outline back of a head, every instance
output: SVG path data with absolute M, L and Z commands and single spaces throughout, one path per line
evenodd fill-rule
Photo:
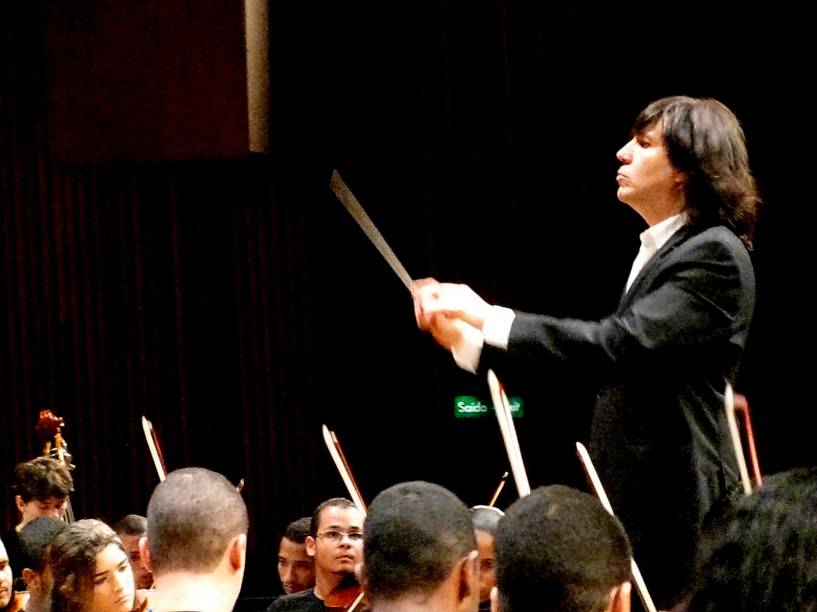
M 475 530 L 485 532 L 495 537 L 497 527 L 500 520 L 505 514 L 497 507 L 480 505 L 471 508 L 470 510 L 473 526 Z
M 817 480 L 817 468 L 792 470 L 767 478 L 762 487 L 750 495 L 740 498 L 713 523 L 701 539 L 695 582 L 687 609 L 696 612 L 730 609 L 762 612 L 781 611 L 817 611 Z
M 121 518 L 112 526 L 114 530 L 120 537 L 125 535 L 134 536 L 141 536 L 145 534 L 147 530 L 147 520 L 144 516 L 136 514 L 128 514 Z
M 46 563 L 48 548 L 54 539 L 69 525 L 62 520 L 51 517 L 41 517 L 30 522 L 23 527 L 19 533 L 19 538 L 22 555 L 20 569 L 26 568 L 39 573 L 44 569 Z
M 202 468 L 184 468 L 170 473 L 165 480 L 156 487 L 149 502 L 147 513 L 148 532 L 147 537 L 153 571 L 158 578 L 162 573 L 174 572 L 206 573 L 215 569 L 232 539 L 248 531 L 248 516 L 245 504 L 235 487 L 221 474 Z
M 686 191 L 687 211 L 692 222 L 701 222 L 707 225 L 722 223 L 731 228 L 750 248 L 760 200 L 750 168 L 744 132 L 733 111 L 715 99 L 673 96 L 654 101 L 641 112 L 634 123 L 633 132 L 638 133 L 657 123 L 661 124 L 663 137 L 672 165 L 687 174 Z
M 16 495 L 20 495 L 22 499 L 26 503 L 34 499 L 43 500 L 53 497 L 60 498 L 66 498 L 73 490 L 73 480 L 67 467 L 61 462 L 49 457 L 38 457 L 33 460 L 18 464 L 15 469 L 13 490 Z
M 459 560 L 476 548 L 475 536 L 468 509 L 453 493 L 436 484 L 417 481 L 397 484 L 381 492 L 371 503 L 364 526 L 364 572 L 368 597 L 372 603 L 379 601 L 391 601 L 406 595 L 431 593 L 444 581 Z
M 631 548 L 621 523 L 607 512 L 596 499 L 580 491 L 560 485 L 539 488 L 512 504 L 499 524 L 495 540 L 496 580 L 501 612 L 555 611 L 568 612 L 592 612 L 606 610 L 612 589 L 630 579 Z
M 304 544 L 306 537 L 312 534 L 311 529 L 312 518 L 307 516 L 308 517 L 302 517 L 290 523 L 287 527 L 283 536 L 286 539 L 298 544 Z

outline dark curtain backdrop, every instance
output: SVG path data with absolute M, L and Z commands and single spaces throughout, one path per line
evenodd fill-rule
M 0 464 L 3 526 L 16 522 L 9 484 L 14 464 L 41 453 L 34 429 L 40 409 L 51 408 L 67 421 L 64 433 L 74 457 L 77 515 L 114 519 L 127 512 L 143 512 L 156 479 L 139 422 L 146 414 L 158 432 L 170 468 L 202 464 L 244 482 L 253 528 L 246 593 L 277 594 L 273 557 L 285 523 L 344 490 L 319 436 L 322 422 L 337 432 L 366 499 L 396 481 L 426 478 L 452 488 L 468 505 L 487 502 L 507 464 L 494 420 L 459 421 L 452 418 L 454 394 L 488 395 L 482 381 L 458 371 L 448 357 L 415 329 L 409 295 L 327 188 L 331 168 L 338 168 L 412 275 L 465 281 L 496 302 L 566 316 L 599 318 L 614 307 L 637 249 L 641 221 L 615 199 L 615 151 L 626 141 L 631 120 L 649 100 L 681 92 L 721 98 L 742 118 L 766 205 L 754 252 L 760 293 L 755 328 L 738 386 L 753 406 L 761 463 L 767 473 L 817 461 L 805 420 L 812 405 L 807 354 L 815 339 L 809 286 L 814 201 L 802 149 L 816 137 L 805 96 L 812 48 L 800 15 L 686 5 L 680 8 L 588 8 L 581 3 L 405 2 L 323 7 L 272 3 L 270 10 L 271 154 L 227 159 L 66 164 L 50 155 L 46 104 L 49 82 L 42 9 L 38 2 L 2 3 L 0 93 Z M 506 386 L 527 403 L 518 431 L 532 483 L 582 483 L 572 445 L 584 435 L 593 390 L 590 372 L 519 372 Z M 499 503 L 510 504 L 515 490 L 510 482 Z

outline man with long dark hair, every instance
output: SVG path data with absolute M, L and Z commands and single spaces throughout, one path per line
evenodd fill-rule
M 564 362 L 594 376 L 598 390 L 590 436 L 590 450 L 615 509 L 631 537 L 635 555 L 660 607 L 671 606 L 687 580 L 700 524 L 712 504 L 736 484 L 736 462 L 730 450 L 722 397 L 727 379 L 733 382 L 747 339 L 755 301 L 755 279 L 749 252 L 759 198 L 750 169 L 743 131 L 734 114 L 717 100 L 670 96 L 651 103 L 637 116 L 630 140 L 618 151 L 617 198 L 634 209 L 650 227 L 641 234 L 641 245 L 616 311 L 600 321 L 582 321 L 520 312 L 488 304 L 466 285 L 441 284 L 432 279 L 418 280 L 414 307 L 420 329 L 428 330 L 441 345 L 450 350 L 461 367 L 482 373 L 490 367 L 499 374 L 520 360 L 545 366 Z

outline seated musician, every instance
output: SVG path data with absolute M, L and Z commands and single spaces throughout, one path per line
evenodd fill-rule
M 128 556 L 137 589 L 150 589 L 153 583 L 152 573 L 146 567 L 141 557 L 139 546 L 139 541 L 146 536 L 147 524 L 146 517 L 135 514 L 128 514 L 117 521 L 112 527 L 122 542 Z
M 130 612 L 134 610 L 135 594 L 132 572 L 120 540 L 109 526 L 97 519 L 85 519 L 67 525 L 48 547 L 47 566 L 54 580 L 50 593 L 50 612 Z
M 354 573 L 356 564 L 361 560 L 364 514 L 347 498 L 332 498 L 323 502 L 316 508 L 311 521 L 311 533 L 305 540 L 307 554 L 315 560 L 315 586 L 311 589 L 276 599 L 268 608 L 268 612 L 322 612 L 326 610 L 345 610 L 353 603 L 361 590 Z
M 50 608 L 49 598 L 53 580 L 52 572 L 47 569 L 48 548 L 58 535 L 67 528 L 68 524 L 60 519 L 52 517 L 42 517 L 29 522 L 19 533 L 19 540 L 22 553 L 21 557 L 22 577 L 29 595 L 25 607 L 25 612 L 49 612 Z
M 303 517 L 290 523 L 280 541 L 278 553 L 278 560 L 277 565 L 279 577 L 285 594 L 290 594 L 303 591 L 314 587 L 315 579 L 314 560 L 306 552 L 306 538 L 310 535 L 311 517 Z
M 631 547 L 620 521 L 608 513 L 594 497 L 566 486 L 554 485 L 535 489 L 530 495 L 513 502 L 498 525 L 495 543 L 496 565 L 496 586 L 491 596 L 493 612 L 628 612 L 630 608 L 630 593 Z
M 373 612 L 477 612 L 479 600 L 478 575 L 478 557 L 475 534 L 468 508 L 452 493 L 439 485 L 418 481 L 397 484 L 381 492 L 372 502 L 364 527 L 364 561 L 360 571 L 364 589 Z
M 58 460 L 47 457 L 39 457 L 32 460 L 18 464 L 15 469 L 13 488 L 15 495 L 15 503 L 20 515 L 20 520 L 13 531 L 3 533 L 2 537 L 17 581 L 17 590 L 25 590 L 22 581 L 22 569 L 19 565 L 21 552 L 18 535 L 21 529 L 31 521 L 40 517 L 48 517 L 61 518 L 66 508 L 68 496 L 73 490 L 73 480 L 67 466 Z

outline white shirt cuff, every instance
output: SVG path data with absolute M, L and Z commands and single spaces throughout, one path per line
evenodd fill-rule
M 515 312 L 511 309 L 499 306 L 492 306 L 490 314 L 484 321 L 482 331 L 484 338 L 484 342 L 496 348 L 507 349 L 512 324 L 515 318 Z
M 472 373 L 476 373 L 479 362 L 484 341 L 482 332 L 476 328 L 467 324 L 462 324 L 462 336 L 460 341 L 451 347 L 452 356 L 459 367 Z

